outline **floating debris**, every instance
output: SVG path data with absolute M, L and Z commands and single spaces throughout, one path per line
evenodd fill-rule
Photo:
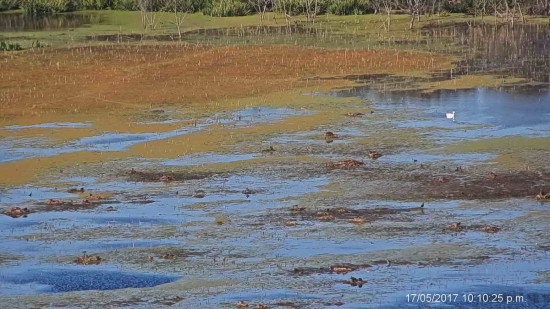
M 13 207 L 14 208 L 7 209 L 2 212 L 2 214 L 15 218 L 21 217 L 21 216 L 25 217 L 27 217 L 25 216 L 31 212 L 27 208 Z
M 352 276 L 349 280 L 346 281 L 346 283 L 352 286 L 356 286 L 360 288 L 367 282 L 361 278 L 357 278 Z
M 324 274 L 345 274 L 349 272 L 357 270 L 371 267 L 371 264 L 356 264 L 344 263 L 342 264 L 336 264 L 329 267 L 302 267 L 294 268 L 292 272 L 295 275 L 303 275 Z
M 85 189 L 83 188 L 77 189 L 79 188 L 72 188 L 70 189 L 66 192 L 71 193 L 81 193 L 85 192 Z
M 461 225 L 461 222 L 455 222 L 457 223 L 453 223 L 447 226 L 447 229 L 454 231 L 461 231 L 465 228 Z
M 83 255 L 75 259 L 74 262 L 78 264 L 87 265 L 92 265 L 101 263 L 102 259 L 100 256 L 90 256 L 85 253 L 87 252 L 84 252 Z
M 292 227 L 297 226 L 297 223 L 294 221 L 287 221 L 286 223 L 285 221 L 285 226 Z
M 172 253 L 164 253 L 166 254 L 161 254 L 163 255 L 159 256 L 159 258 L 164 259 L 175 259 L 176 257 L 177 256 Z
M 330 222 L 335 220 L 335 217 L 331 215 L 325 215 L 327 216 L 323 216 L 319 217 L 319 221 L 324 222 Z
M 445 183 L 449 181 L 450 180 L 446 177 L 442 177 L 444 176 L 433 179 L 432 180 L 433 183 Z
M 365 115 L 364 113 L 358 112 L 349 112 L 345 115 L 349 117 L 361 117 Z
M 197 190 L 193 195 L 194 198 L 204 198 L 206 195 L 204 190 Z
M 206 172 L 190 172 L 186 171 L 180 172 L 156 172 L 138 171 L 133 169 L 128 173 L 126 173 L 131 181 L 153 182 L 164 181 L 179 181 L 194 180 L 203 179 L 208 177 L 212 175 L 212 173 Z
M 336 139 L 340 138 L 339 135 L 336 134 L 330 131 L 328 131 L 324 133 L 324 138 L 327 139 Z
M 377 151 L 369 151 L 368 154 L 369 158 L 372 159 L 377 159 L 381 157 L 383 155 L 381 154 Z
M 330 267 L 330 271 L 334 273 L 343 274 L 350 272 L 354 270 L 351 266 L 342 265 L 338 265 L 336 266 L 332 266 Z
M 550 199 L 550 193 L 545 194 L 545 193 L 541 191 L 534 197 L 538 200 L 541 200 Z
M 247 198 L 251 195 L 257 193 L 257 191 L 255 190 L 251 190 L 253 189 L 246 188 L 246 189 L 242 191 L 242 195 L 243 193 Z
M 273 147 L 274 146 L 269 146 L 269 148 L 261 150 L 262 153 L 272 153 L 276 151 Z
M 159 303 L 166 306 L 172 306 L 178 303 L 184 299 L 185 298 L 183 298 L 179 296 L 175 296 L 170 298 L 169 298 L 158 301 L 153 302 L 155 303 Z
M 493 180 L 497 178 L 497 174 L 493 173 L 495 172 L 491 172 L 484 177 L 489 180 Z
M 500 231 L 500 228 L 495 226 L 484 226 L 479 229 L 483 232 L 490 233 L 496 233 Z
M 349 220 L 350 223 L 357 224 L 363 224 L 365 223 L 365 219 L 360 217 L 356 217 L 354 218 Z
M 87 197 L 86 195 L 86 199 L 91 201 L 92 200 L 101 200 L 106 198 L 106 196 L 101 194 L 92 194 L 90 193 Z
M 257 305 L 252 308 L 255 309 L 268 309 L 269 307 L 267 305 L 263 304 L 257 304 Z
M 242 301 L 240 301 L 236 304 L 236 308 L 248 308 L 249 306 L 246 302 Z
M 166 175 L 162 175 L 159 179 L 160 181 L 167 182 L 171 181 L 174 179 L 170 176 Z
M 56 206 L 65 204 L 66 203 L 60 200 L 54 199 L 49 199 L 44 203 L 47 205 Z
M 301 212 L 306 210 L 306 207 L 295 205 L 293 205 L 290 209 L 291 212 Z
M 327 163 L 326 166 L 326 167 L 331 168 L 347 168 L 360 166 L 365 164 L 364 163 L 360 161 L 354 160 L 345 160 L 343 161 Z
M 372 266 L 369 264 L 360 264 L 362 265 L 351 264 L 345 263 L 347 264 L 339 264 L 330 266 L 329 271 L 331 273 L 344 274 L 360 269 L 368 268 Z

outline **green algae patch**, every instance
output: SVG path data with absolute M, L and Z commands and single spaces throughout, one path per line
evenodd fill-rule
M 180 230 L 179 225 L 163 225 L 159 226 L 146 227 L 140 226 L 111 226 L 91 228 L 82 228 L 82 227 L 70 229 L 56 229 L 46 233 L 37 233 L 19 236 L 15 238 L 28 241 L 54 242 L 63 241 L 83 241 L 109 238 L 126 239 L 165 239 L 178 236 L 182 236 L 186 233 Z
M 536 273 L 537 277 L 535 278 L 533 282 L 536 283 L 550 283 L 550 271 L 537 271 Z
M 6 253 L 0 253 L 0 265 L 3 264 L 9 263 L 13 261 L 18 261 L 23 259 L 23 257 L 18 255 L 14 255 Z
M 214 209 L 225 205 L 238 204 L 250 202 L 250 200 L 248 199 L 237 199 L 235 200 L 225 200 L 210 202 L 198 202 L 182 206 L 183 208 L 188 209 Z M 192 226 L 201 225 L 205 223 L 211 223 L 210 221 L 206 222 L 207 221 L 193 221 L 182 225 L 185 226 Z
M 425 82 L 420 84 L 419 87 L 424 90 L 421 91 L 425 93 L 433 92 L 437 90 L 457 90 L 462 89 L 485 88 L 495 88 L 521 84 L 525 84 L 527 80 L 523 78 L 509 77 L 504 78 L 490 75 L 465 75 L 454 79 L 439 81 Z
M 295 116 L 284 119 L 280 122 L 257 125 L 252 127 L 238 128 L 234 129 L 217 126 L 212 126 L 208 129 L 200 132 L 178 136 L 171 138 L 147 142 L 135 145 L 130 148 L 130 153 L 145 158 L 176 158 L 180 156 L 200 152 L 206 152 L 213 151 L 245 141 L 249 142 L 261 139 L 267 135 L 286 132 L 295 132 L 309 130 L 316 126 L 332 122 L 339 117 L 344 116 L 334 110 L 333 112 L 324 112 L 303 116 Z
M 389 129 L 377 130 L 371 133 L 369 132 L 366 137 L 358 139 L 356 144 L 358 144 L 373 148 L 382 148 L 387 149 L 407 147 L 421 149 L 429 148 L 433 147 L 433 138 L 428 135 L 430 129 L 428 128 L 417 129 L 409 128 L 401 128 L 393 130 Z
M 507 137 L 487 139 L 475 141 L 471 141 L 443 146 L 443 152 L 447 154 L 452 153 L 485 152 L 491 152 L 508 153 L 516 151 L 550 151 L 550 137 L 544 137 L 534 138 L 515 136 Z
M 402 249 L 381 250 L 365 254 L 328 256 L 324 255 L 316 256 L 307 260 L 309 266 L 317 267 L 330 265 L 336 261 L 357 264 L 386 264 L 389 262 L 395 265 L 408 265 L 415 264 L 423 266 L 434 266 L 447 265 L 457 260 L 466 260 L 473 264 L 476 264 L 486 259 L 491 255 L 502 253 L 504 250 L 491 247 L 487 247 L 473 246 L 466 243 L 435 243 L 427 245 L 409 247 Z
M 530 150 L 516 153 L 506 153 L 497 155 L 492 161 L 500 166 L 511 169 L 543 169 L 547 168 L 550 163 L 550 159 L 546 150 Z

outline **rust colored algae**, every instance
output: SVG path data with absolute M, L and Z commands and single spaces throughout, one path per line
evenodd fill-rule
M 200 102 L 214 102 L 230 98 L 241 98 L 307 86 L 306 77 L 380 73 L 401 74 L 407 75 L 450 67 L 450 58 L 427 53 L 403 51 L 355 50 L 330 50 L 291 46 L 230 46 L 220 47 L 171 45 L 153 46 L 141 45 L 137 46 L 108 46 L 45 50 L 16 54 L 2 64 L 3 91 L 0 96 L 1 115 L 5 122 L 12 122 L 7 118 L 37 117 L 45 113 L 68 114 L 90 113 L 91 111 L 124 113 L 162 104 L 182 105 Z

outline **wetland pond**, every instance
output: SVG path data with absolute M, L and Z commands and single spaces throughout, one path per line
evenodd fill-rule
M 233 308 L 240 301 L 253 305 L 266 304 L 271 308 L 425 308 L 427 304 L 407 301 L 407 293 L 459 294 L 457 301 L 427 305 L 431 308 L 500 308 L 502 304 L 464 300 L 463 294 L 501 294 L 514 297 L 507 308 L 547 308 L 550 303 L 550 216 L 549 203 L 534 199 L 537 192 L 550 192 L 550 91 L 548 85 L 548 32 L 539 26 L 512 29 L 523 33 L 510 36 L 506 44 L 529 51 L 506 49 L 510 54 L 494 56 L 505 49 L 494 45 L 503 29 L 464 29 L 461 24 L 454 29 L 432 28 L 423 30 L 426 40 L 445 40 L 451 30 L 456 50 L 463 49 L 468 40 L 463 37 L 491 33 L 494 40 L 485 40 L 487 45 L 471 45 L 477 57 L 459 60 L 453 73 L 439 70 L 428 77 L 381 75 L 349 76 L 354 85 L 323 91 L 304 91 L 289 104 L 277 104 L 282 96 L 265 105 L 264 100 L 196 114 L 168 105 L 147 109 L 131 119 L 134 124 L 167 127 L 162 131 L 123 132 L 98 128 L 96 123 L 82 119 L 36 123 L 12 123 L 0 128 L 0 165 L 44 162 L 70 154 L 93 153 L 120 155 L 112 160 L 83 160 L 73 165 L 47 166 L 46 175 L 22 184 L 0 186 L 0 209 L 26 208 L 24 215 L 0 215 L 0 302 L 12 308 L 45 307 L 124 307 Z M 170 147 L 187 150 L 190 142 L 206 143 L 218 133 L 224 136 L 216 146 L 199 152 L 182 151 L 179 155 L 137 156 L 134 148 L 168 140 Z M 27 21 L 0 13 L 0 29 L 53 29 L 47 27 L 76 27 L 94 20 Z M 473 76 L 496 76 L 497 84 L 460 87 L 422 87 L 447 82 L 452 73 L 454 82 Z M 306 129 L 278 130 L 277 124 L 295 119 L 299 122 L 326 114 L 330 116 Z M 86 133 L 67 140 L 50 137 L 80 131 Z M 351 159 L 363 162 L 354 166 L 327 164 Z M 368 159 L 372 149 L 383 154 L 379 159 Z M 322 136 L 327 130 L 340 135 L 330 140 Z M 510 83 L 500 82 L 512 76 L 523 80 Z M 300 104 L 314 98 L 323 104 Z M 456 111 L 455 119 L 445 118 L 450 111 Z M 259 135 L 247 135 L 256 128 Z M 100 255 L 100 261 L 86 259 Z M 349 118 L 346 113 L 362 112 Z
M 26 15 L 22 13 L 2 13 L 0 16 L 0 32 L 38 31 L 42 31 L 66 29 L 70 29 L 77 28 L 82 26 L 100 23 L 102 20 L 100 14 L 89 13 L 85 14 L 78 13 L 62 14 L 57 14 L 49 16 L 45 16 L 35 17 Z

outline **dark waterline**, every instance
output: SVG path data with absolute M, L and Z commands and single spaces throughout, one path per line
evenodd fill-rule
M 22 13 L 4 13 L 0 15 L 0 32 L 11 32 L 26 31 L 68 29 L 81 27 L 86 25 L 97 24 L 101 22 L 101 18 L 99 14 L 91 13 L 77 13 L 59 14 L 35 17 L 26 15 Z

